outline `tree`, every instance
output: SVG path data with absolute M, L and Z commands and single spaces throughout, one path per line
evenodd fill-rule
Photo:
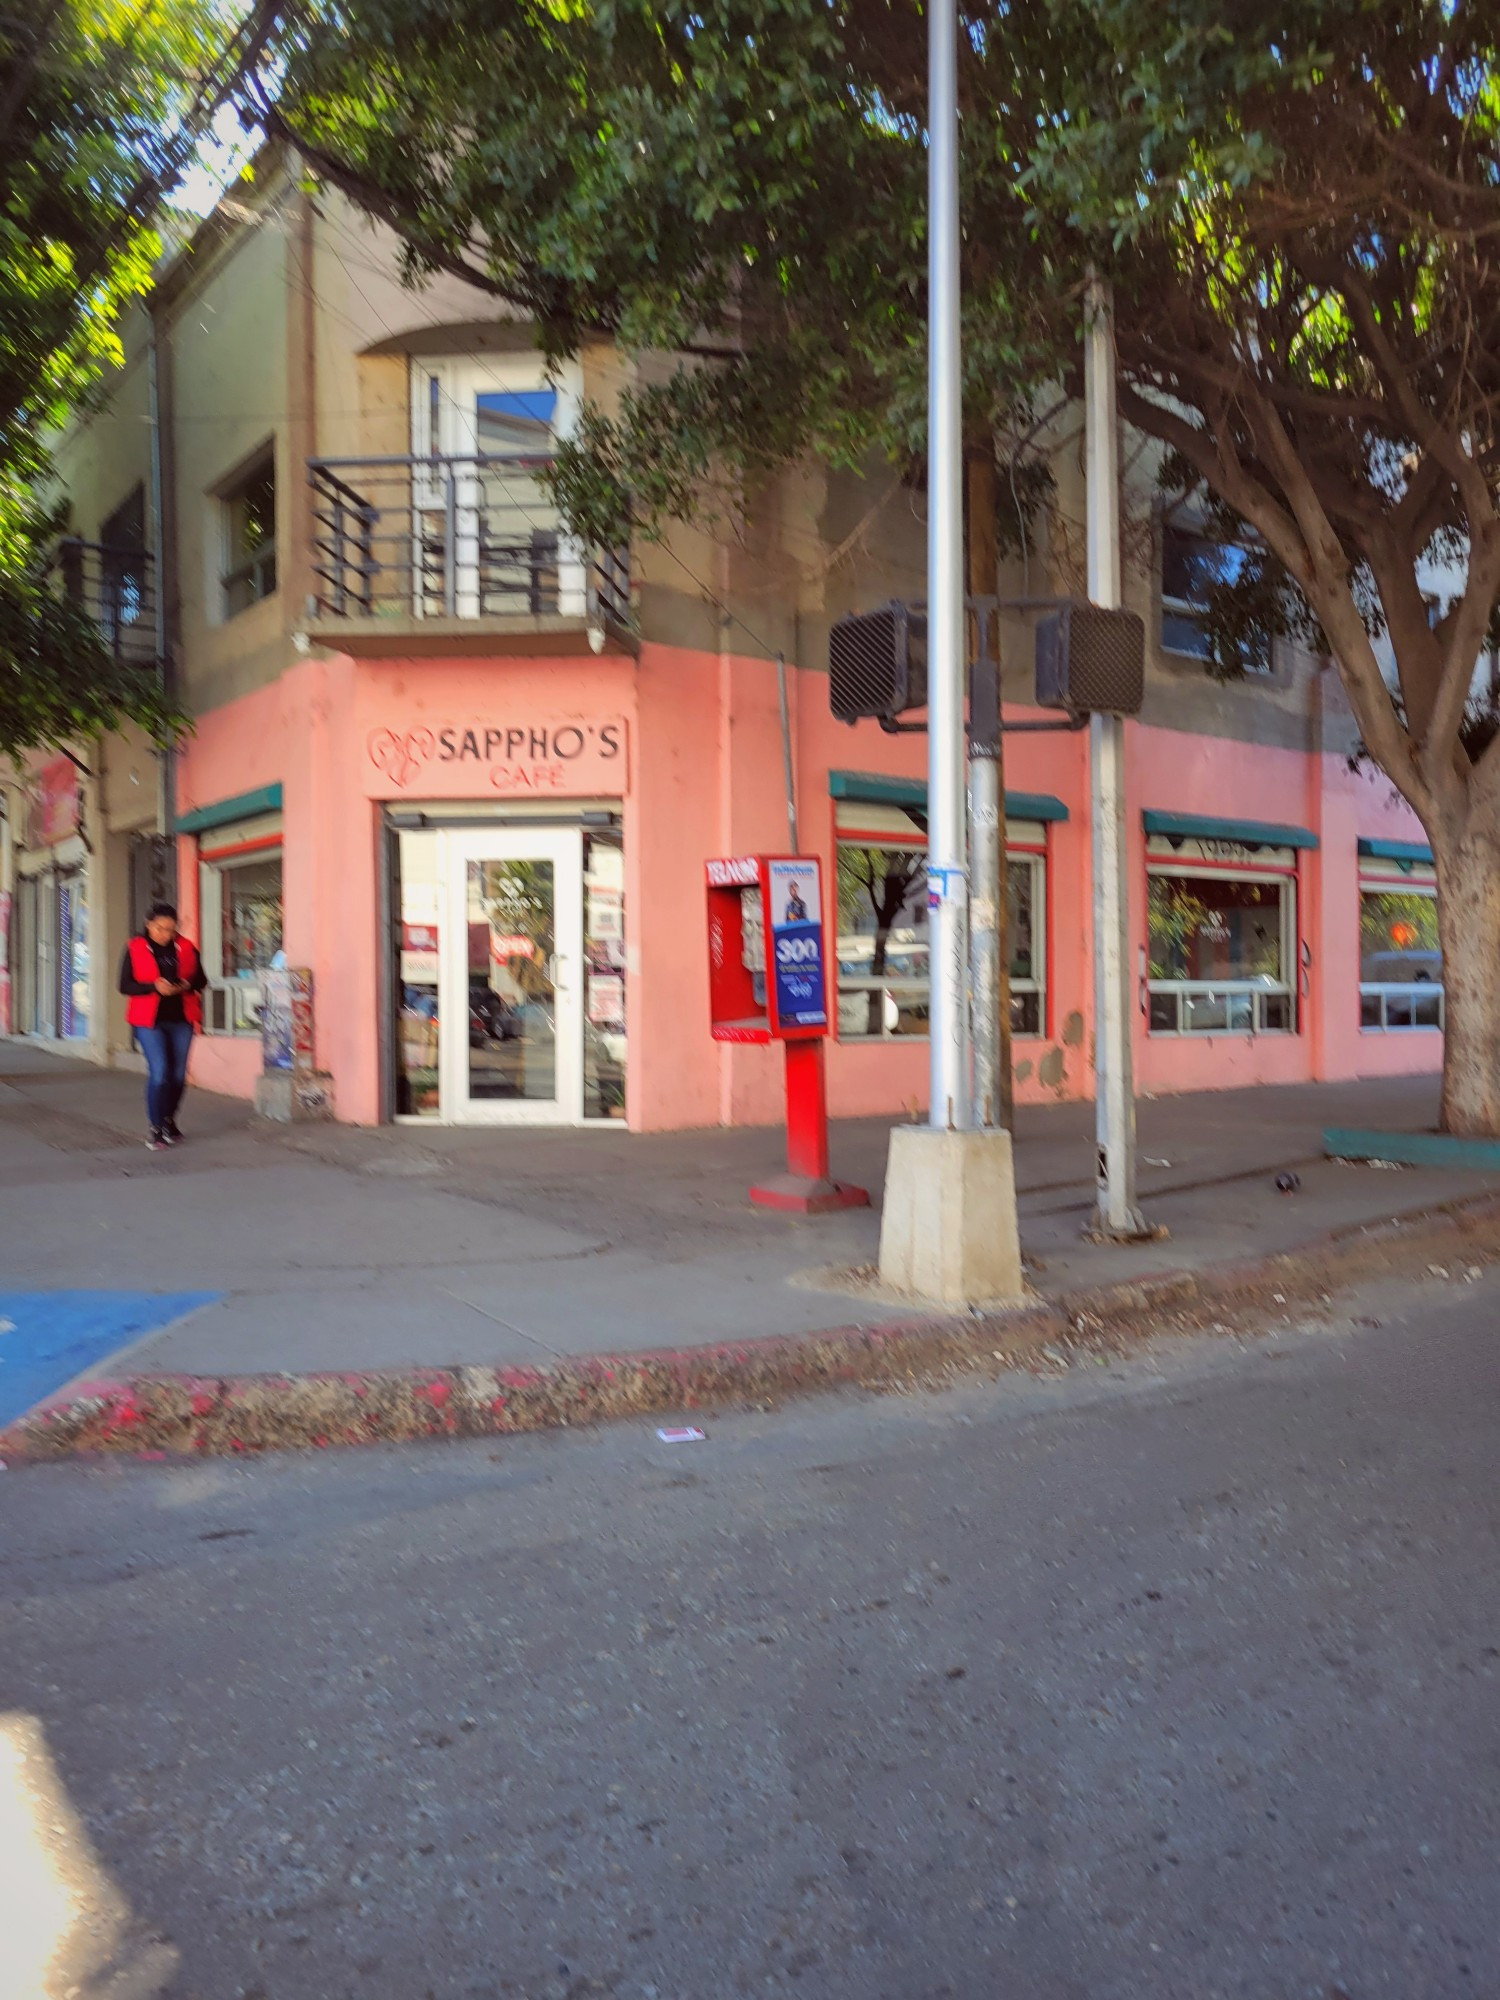
M 226 7 L 217 0 L 144 0 L 132 7 L 106 0 L 48 0 L 32 13 L 0 19 L 0 754 L 65 744 L 133 719 L 164 742 L 175 723 L 156 667 L 118 658 L 82 607 L 71 599 L 53 561 L 53 543 L 65 526 L 65 508 L 47 501 L 48 443 L 119 354 L 117 324 L 124 309 L 148 289 L 161 244 L 154 228 L 163 204 L 187 171 L 213 119 L 268 56 L 283 10 L 278 0 Z
M 1171 449 L 1258 537 L 1281 593 L 1272 615 L 1312 623 L 1334 658 L 1368 751 L 1423 821 L 1436 857 L 1447 1001 L 1443 1126 L 1458 1133 L 1500 1132 L 1500 762 L 1493 730 L 1468 728 L 1476 664 L 1500 600 L 1500 263 L 1500 26 L 1494 9 L 1454 0 L 1311 0 L 1279 6 L 1140 3 L 1036 9 L 1005 28 L 1005 85 L 996 94 L 998 146 L 1030 208 L 1031 272 L 1079 283 L 1090 264 L 1113 278 L 1124 416 Z M 1423 586 L 1433 562 L 1455 577 L 1450 599 L 1432 614 Z M 1395 658 L 1396 686 L 1386 683 L 1375 645 L 1384 634 Z
M 1124 416 L 1178 459 L 1258 541 L 1260 558 L 1218 592 L 1225 615 L 1303 624 L 1332 653 L 1368 750 L 1420 817 L 1435 851 L 1448 997 L 1442 1122 L 1450 1131 L 1500 1133 L 1500 751 L 1464 724 L 1477 656 L 1500 598 L 1500 90 L 1495 7 L 1460 0 L 997 0 L 966 9 L 960 43 L 965 215 L 965 399 L 971 445 L 1012 429 L 1039 384 L 1077 386 L 1083 294 L 1091 273 L 1113 285 Z M 413 270 L 455 269 L 534 316 L 549 353 L 571 352 L 591 333 L 684 357 L 679 368 L 628 397 L 617 419 L 591 413 L 561 474 L 568 509 L 593 532 L 693 509 L 708 467 L 753 473 L 810 449 L 840 464 L 922 449 L 924 19 L 878 0 L 717 0 L 707 6 L 419 0 L 358 0 L 358 37 L 338 14 L 290 67 L 282 126 L 326 172 L 405 235 Z M 1434 620 L 1422 584 L 1435 557 L 1458 579 Z M 1380 637 L 1395 655 L 1395 687 L 1381 674 Z

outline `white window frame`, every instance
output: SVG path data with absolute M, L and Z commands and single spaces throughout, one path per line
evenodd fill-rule
M 834 964 L 836 1039 L 850 1045 L 908 1045 L 928 1042 L 926 1035 L 896 1033 L 887 1024 L 896 996 L 931 997 L 930 969 L 928 977 L 844 974 L 838 962 L 838 940 L 835 936 Z M 1045 824 L 1013 821 L 1007 824 L 1006 852 L 1008 869 L 1030 868 L 1031 878 L 1034 976 L 1028 979 L 1010 978 L 1011 996 L 1036 994 L 1038 1028 L 1013 1035 L 1015 1039 L 1038 1040 L 1046 1037 L 1048 1019 L 1046 977 L 1048 962 L 1047 866 L 1049 855 Z M 927 855 L 927 842 L 915 833 L 909 839 L 899 833 L 850 825 L 836 827 L 835 884 L 837 880 L 837 848 L 846 847 Z M 846 1032 L 840 1024 L 843 996 L 884 990 L 887 996 L 880 1034 Z M 861 816 L 857 801 L 850 806 L 851 822 Z M 869 808 L 869 818 L 876 818 L 875 808 Z
M 204 994 L 204 1033 L 213 1035 L 260 1036 L 263 986 L 257 979 L 225 976 L 223 961 L 223 876 L 237 867 L 260 865 L 272 859 L 284 863 L 280 815 L 216 831 L 204 853 L 205 842 L 200 838 L 198 859 L 200 950 L 208 985 Z
M 579 362 L 563 362 L 550 375 L 543 357 L 533 351 L 484 355 L 412 357 L 409 399 L 413 469 L 412 487 L 414 616 L 434 616 L 432 598 L 423 580 L 427 575 L 422 521 L 452 510 L 445 532 L 455 550 L 454 615 L 471 618 L 481 615 L 481 531 L 486 489 L 478 466 L 463 472 L 449 462 L 476 460 L 480 457 L 476 399 L 481 392 L 532 394 L 551 389 L 557 397 L 552 436 L 562 440 L 577 431 L 583 403 L 583 374 Z M 560 521 L 538 521 L 534 525 L 557 532 L 558 616 L 580 618 L 587 614 L 588 562 L 585 546 L 565 532 Z
M 419 459 L 478 456 L 479 448 L 474 403 L 479 392 L 534 393 L 552 388 L 558 398 L 553 432 L 558 439 L 570 436 L 578 429 L 583 399 L 582 367 L 578 362 L 564 362 L 549 376 L 543 356 L 532 351 L 478 356 L 412 356 L 411 387 L 412 456 Z M 435 378 L 440 388 L 438 437 L 434 440 L 431 429 L 431 383 Z
M 1373 1034 L 1444 1033 L 1446 1020 L 1444 981 L 1398 982 L 1370 982 L 1360 979 L 1360 1033 Z M 1388 876 L 1371 867 L 1361 867 L 1358 888 L 1362 923 L 1364 896 L 1394 892 L 1421 896 L 1436 902 L 1436 876 L 1429 865 L 1421 876 L 1407 871 Z M 1411 1013 L 1419 1001 L 1428 1002 L 1437 997 L 1437 1022 L 1394 1019 L 1390 1016 L 1404 1009 Z M 1365 1019 L 1367 1001 L 1376 1003 L 1379 1018 L 1373 1022 Z
M 1165 632 L 1166 617 L 1177 619 L 1201 631 L 1209 609 L 1203 601 L 1177 597 L 1167 593 L 1165 582 L 1167 538 L 1172 535 L 1206 546 L 1248 546 L 1238 542 L 1222 544 L 1199 528 L 1165 518 L 1162 523 L 1159 574 L 1163 618 L 1161 636 L 1162 650 L 1175 658 L 1206 662 L 1211 659 L 1211 646 L 1205 630 L 1201 647 L 1190 648 L 1170 643 Z M 1269 642 L 1264 656 L 1242 655 L 1241 672 L 1263 678 L 1274 676 L 1274 648 Z
M 1221 865 L 1193 856 L 1147 854 L 1148 896 L 1146 915 L 1147 1033 L 1155 1038 L 1199 1041 L 1213 1036 L 1296 1037 L 1302 1033 L 1300 930 L 1298 924 L 1299 875 L 1296 861 L 1276 867 L 1257 868 L 1251 861 L 1244 865 Z M 1241 881 L 1281 887 L 1280 907 L 1282 982 L 1273 987 L 1256 980 L 1190 981 L 1149 978 L 1150 922 L 1149 881 L 1158 877 Z M 1184 1004 L 1200 999 L 1211 1001 L 1222 996 L 1226 1002 L 1248 999 L 1248 1025 L 1183 1026 Z M 1165 1028 L 1152 1023 L 1150 998 L 1174 996 L 1177 1027 Z M 1265 1026 L 1266 1001 L 1284 998 L 1289 1003 L 1290 1025 L 1286 1028 Z

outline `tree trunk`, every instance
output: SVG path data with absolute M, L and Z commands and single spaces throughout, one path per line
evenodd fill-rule
M 1445 1132 L 1465 1136 L 1500 1137 L 1500 839 L 1479 814 L 1471 814 L 1470 823 L 1458 840 L 1446 840 L 1439 829 L 1432 833 L 1438 886 L 1438 925 L 1443 954 L 1445 1026 L 1441 1126 Z
M 966 455 L 966 526 L 968 589 L 972 596 L 995 595 L 998 589 L 998 471 L 992 446 Z M 1006 844 L 1006 787 L 1002 736 L 998 738 L 996 752 L 999 826 L 998 843 L 997 921 L 999 948 L 997 993 L 999 1017 L 999 1086 L 998 1123 L 1003 1130 L 1014 1130 L 1014 1087 L 1012 1050 L 1008 871 Z

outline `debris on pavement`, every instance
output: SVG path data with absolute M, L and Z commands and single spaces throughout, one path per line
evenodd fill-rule
M 1292 1171 L 1284 1171 L 1276 1176 L 1275 1185 L 1278 1191 L 1284 1194 L 1292 1194 L 1298 1192 L 1301 1186 L 1300 1176 Z
M 669 1444 L 675 1444 L 698 1441 L 706 1441 L 706 1433 L 701 1429 L 691 1426 L 682 1427 L 658 1427 L 656 1434 L 659 1441 Z

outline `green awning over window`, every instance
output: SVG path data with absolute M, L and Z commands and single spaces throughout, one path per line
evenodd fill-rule
M 1251 846 L 1269 846 L 1300 849 L 1316 849 L 1319 844 L 1318 836 L 1307 829 L 1291 825 L 1224 819 L 1147 810 L 1142 814 L 1147 835 L 1230 842 Z
M 283 787 L 279 782 L 174 816 L 173 831 L 180 834 L 195 833 L 266 814 L 281 811 L 283 807 Z
M 927 798 L 926 780 L 852 771 L 834 770 L 829 773 L 829 795 L 835 799 L 910 807 L 925 811 Z M 1065 821 L 1070 817 L 1067 806 L 1053 795 L 1008 791 L 1006 797 L 1006 815 L 1011 820 L 1044 822 Z
M 1432 864 L 1434 859 L 1430 845 L 1360 837 L 1357 844 L 1359 857 L 1385 860 L 1398 863 L 1413 863 Z

